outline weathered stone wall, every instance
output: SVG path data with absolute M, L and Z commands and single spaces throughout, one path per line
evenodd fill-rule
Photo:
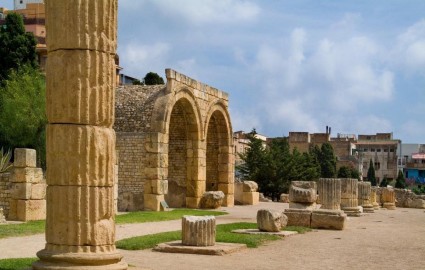
M 143 208 L 153 210 L 159 210 L 161 201 L 166 200 L 172 207 L 179 207 L 184 206 L 197 208 L 203 193 L 207 190 L 217 190 L 225 192 L 224 206 L 232 206 L 234 202 L 234 190 L 232 132 L 228 107 L 228 94 L 201 83 L 175 71 L 166 69 L 167 84 L 158 86 L 122 86 L 116 89 L 116 115 L 114 128 L 117 135 L 117 142 L 116 146 L 119 157 L 118 176 L 119 210 L 138 210 Z
M 4 212 L 3 212 L 6 218 L 8 217 L 10 205 L 10 173 L 1 173 L 0 176 L 0 208 L 3 208 Z
M 417 195 L 410 190 L 402 189 L 393 189 L 395 190 L 396 202 L 396 206 L 398 207 L 411 208 L 420 208 L 424 209 L 425 207 L 425 195 Z

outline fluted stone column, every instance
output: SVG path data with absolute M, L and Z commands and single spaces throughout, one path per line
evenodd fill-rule
M 394 189 L 390 188 L 383 188 L 382 193 L 382 199 L 383 207 L 389 210 L 394 210 L 396 209 L 395 202 L 395 193 Z
M 46 71 L 47 87 L 46 92 L 48 124 L 47 129 L 47 196 L 46 247 L 36 254 L 41 260 L 33 264 L 33 269 L 127 269 L 127 265 L 117 251 L 115 245 L 114 175 L 115 153 L 115 134 L 112 128 L 114 120 L 115 67 L 114 58 L 116 50 L 117 0 L 103 0 L 99 1 L 85 0 L 64 1 L 46 0 L 48 60 Z
M 321 209 L 340 210 L 341 196 L 341 181 L 340 179 L 328 178 L 323 178 L 318 180 L 318 187 L 319 195 L 321 203 Z
M 371 196 L 371 183 L 369 182 L 363 182 L 363 181 L 358 183 L 358 196 L 359 206 L 360 204 L 363 208 L 363 211 L 367 213 L 373 213 L 374 211 L 373 205 L 372 205 L 370 200 Z
M 216 224 L 214 216 L 183 216 L 182 221 L 182 244 L 189 246 L 215 246 L 216 230 Z
M 363 211 L 362 207 L 358 205 L 358 179 L 342 178 L 341 181 L 341 209 L 349 216 L 356 216 L 356 217 L 360 216 Z
M 378 202 L 377 201 L 377 187 L 372 187 L 371 192 L 371 203 L 374 209 L 375 210 L 379 210 L 380 207 Z

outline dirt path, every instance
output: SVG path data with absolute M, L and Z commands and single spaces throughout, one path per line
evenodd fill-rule
M 397 269 L 425 269 L 425 211 L 421 209 L 411 209 L 399 208 L 395 211 L 385 210 L 379 210 L 374 213 L 357 218 L 350 218 L 345 231 L 334 231 L 320 230 L 302 235 L 297 235 L 281 240 L 271 242 L 256 249 L 250 249 L 237 253 L 224 256 L 210 256 L 160 253 L 149 251 L 121 251 L 127 262 L 131 265 L 130 269 L 151 269 L 155 270 L 166 269 L 228 269 L 237 270 L 260 269 Z M 34 236 L 4 239 L 0 240 L 0 258 L 25 257 L 34 257 L 36 252 L 44 247 L 44 234 Z M 117 225 L 117 240 L 133 236 L 180 229 L 180 221 L 122 225 Z M 256 211 L 261 208 L 284 209 L 288 204 L 272 203 L 261 203 L 255 207 L 239 206 L 224 209 L 229 215 L 216 217 L 218 224 L 241 221 L 255 221 Z

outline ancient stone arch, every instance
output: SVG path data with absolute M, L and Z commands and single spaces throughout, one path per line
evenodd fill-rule
M 234 200 L 233 192 L 234 188 L 233 170 L 234 162 L 232 142 L 232 131 L 228 107 L 228 94 L 201 83 L 171 69 L 166 69 L 167 84 L 159 86 L 122 86 L 117 89 L 116 96 L 116 119 L 114 127 L 117 135 L 118 171 L 118 208 L 122 211 L 128 211 L 145 209 L 154 210 L 160 210 L 160 201 L 165 201 L 172 207 L 183 207 L 198 208 L 200 199 L 205 191 L 214 190 L 222 190 L 225 194 L 224 206 L 233 206 Z

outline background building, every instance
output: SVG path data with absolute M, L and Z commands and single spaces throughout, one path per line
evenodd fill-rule
M 413 183 L 418 183 L 425 184 L 425 144 L 401 144 L 398 150 L 398 170 L 402 170 L 407 181 Z

